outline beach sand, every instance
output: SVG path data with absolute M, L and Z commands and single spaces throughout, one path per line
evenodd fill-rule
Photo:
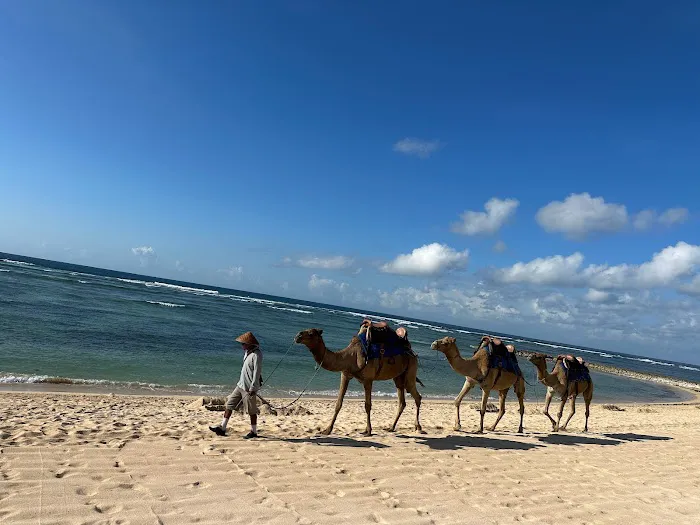
M 454 407 L 449 402 L 425 401 L 421 413 L 425 436 L 413 431 L 415 408 L 410 398 L 395 435 L 384 430 L 393 417 L 396 401 L 374 401 L 372 417 L 375 435 L 363 438 L 364 407 L 361 401 L 347 399 L 331 437 L 318 436 L 317 429 L 326 424 L 333 412 L 333 400 L 301 400 L 312 415 L 260 416 L 260 439 L 247 441 L 240 438 L 249 428 L 242 415 L 233 414 L 227 437 L 216 437 L 206 426 L 220 422 L 221 412 L 207 410 L 194 398 L 52 393 L 0 392 L 0 522 L 15 524 L 210 524 L 233 523 L 307 524 L 376 523 L 399 524 L 488 524 L 535 523 L 700 524 L 700 410 L 695 403 L 672 405 L 618 405 L 623 411 L 605 410 L 598 403 L 592 406 L 589 434 L 583 434 L 583 402 L 579 402 L 568 432 L 554 434 L 538 403 L 526 404 L 525 435 L 517 435 L 517 406 L 511 402 L 497 431 L 477 435 L 478 413 L 468 401 L 462 407 L 463 432 L 453 432 Z M 486 414 L 487 425 L 494 421 L 495 413 Z

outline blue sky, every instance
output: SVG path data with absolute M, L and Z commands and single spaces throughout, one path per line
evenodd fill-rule
M 556 2 L 447 3 L 387 2 L 243 2 L 200 5 L 189 2 L 30 2 L 3 3 L 0 9 L 0 248 L 4 251 L 334 303 L 571 342 L 699 361 L 697 347 L 677 349 L 669 340 L 694 335 L 699 323 L 700 243 L 698 232 L 700 94 L 700 9 L 696 2 L 600 2 L 577 6 Z

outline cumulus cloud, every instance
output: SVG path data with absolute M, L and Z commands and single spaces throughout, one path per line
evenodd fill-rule
M 659 221 L 662 225 L 667 226 L 671 226 L 682 223 L 686 222 L 689 216 L 689 211 L 685 208 L 669 208 L 659 216 Z
M 379 268 L 382 272 L 402 275 L 425 276 L 437 275 L 448 271 L 466 267 L 469 257 L 469 250 L 459 252 L 445 244 L 433 243 L 415 249 L 409 254 L 402 254 Z
M 494 197 L 484 204 L 485 212 L 477 211 L 465 211 L 461 216 L 461 221 L 452 224 L 451 230 L 456 233 L 473 236 L 481 234 L 490 235 L 499 231 L 503 226 L 515 213 L 519 205 L 519 200 L 510 198 L 504 200 Z
M 155 255 L 155 250 L 150 246 L 142 246 L 138 247 L 135 247 L 131 249 L 131 250 L 134 255 L 141 256 L 151 256 Z
M 232 266 L 225 269 L 219 270 L 219 272 L 224 273 L 227 277 L 231 279 L 238 280 L 242 278 L 245 269 L 241 266 Z
M 507 249 L 507 245 L 501 240 L 500 240 L 495 243 L 492 250 L 498 253 L 502 253 L 506 251 Z
M 501 318 L 518 315 L 519 311 L 509 305 L 507 300 L 497 292 L 474 289 L 471 290 L 453 287 L 442 288 L 434 287 L 417 288 L 413 287 L 401 287 L 391 291 L 379 291 L 380 304 L 386 308 L 400 308 L 417 311 L 436 310 L 444 309 L 450 312 L 453 316 L 459 316 L 466 313 L 472 318 Z
M 393 144 L 393 150 L 406 155 L 413 156 L 424 159 L 429 157 L 441 148 L 442 144 L 437 140 L 424 140 L 416 138 L 405 138 Z
M 282 259 L 280 266 L 290 266 L 308 269 L 325 270 L 350 270 L 354 268 L 356 262 L 354 258 L 342 255 L 326 256 L 325 257 L 310 255 L 295 258 L 287 257 Z M 355 269 L 354 273 L 358 273 L 362 270 Z
M 590 288 L 584 296 L 584 299 L 590 302 L 595 303 L 599 303 L 607 301 L 610 297 L 610 293 L 603 291 Z
M 508 268 L 497 270 L 494 275 L 498 281 L 505 283 L 527 283 L 541 285 L 556 285 L 571 286 L 580 281 L 579 271 L 584 259 L 581 253 L 577 252 L 568 256 L 556 255 L 543 258 L 537 258 L 526 263 L 519 262 Z
M 156 258 L 156 253 L 153 247 L 144 245 L 144 246 L 135 247 L 131 249 L 132 254 L 138 257 L 142 267 L 148 266 L 150 262 Z
M 297 260 L 296 264 L 301 267 L 311 269 L 328 269 L 332 270 L 341 269 L 346 269 L 350 267 L 354 264 L 354 260 L 355 259 L 340 255 L 342 256 L 322 257 L 304 257 Z
M 616 232 L 622 230 L 628 222 L 627 208 L 622 204 L 606 203 L 602 197 L 593 197 L 588 193 L 570 194 L 564 201 L 554 201 L 541 208 L 536 214 L 536 220 L 545 231 L 552 233 L 562 233 L 573 239 L 584 239 L 590 234 Z
M 666 287 L 680 285 L 679 279 L 692 275 L 700 264 L 700 246 L 692 245 L 681 241 L 674 246 L 669 246 L 654 254 L 651 260 L 639 265 L 623 264 L 611 266 L 606 264 L 583 267 L 584 256 L 578 252 L 568 256 L 557 255 L 544 258 L 538 258 L 526 263 L 519 262 L 510 267 L 493 271 L 492 275 L 496 281 L 504 283 L 524 283 L 540 285 L 553 285 L 573 287 L 590 287 L 598 290 Z
M 316 274 L 313 274 L 308 282 L 308 286 L 310 290 L 320 292 L 322 293 L 325 290 L 331 289 L 340 292 L 344 292 L 349 289 L 349 284 L 344 282 L 339 282 L 335 280 L 321 277 Z
M 657 223 L 665 227 L 671 227 L 675 225 L 681 224 L 687 221 L 689 217 L 689 211 L 685 208 L 669 208 L 659 215 L 655 210 L 651 209 L 644 210 L 636 214 L 632 222 L 633 226 L 636 230 L 643 231 L 651 229 Z

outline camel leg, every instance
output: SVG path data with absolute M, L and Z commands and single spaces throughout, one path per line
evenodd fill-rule
M 456 408 L 456 416 L 455 423 L 453 428 L 457 431 L 461 429 L 460 409 L 461 403 L 463 399 L 466 395 L 474 386 L 478 384 L 477 382 L 470 378 L 466 376 L 464 384 L 459 394 L 455 399 L 454 404 Z
M 560 421 L 562 417 L 564 409 L 568 396 L 569 392 L 567 390 L 562 397 L 559 410 L 557 416 L 558 414 L 556 425 L 554 429 L 555 432 L 558 432 L 560 429 Z
M 570 413 L 566 421 L 562 427 L 559 429 L 565 431 L 567 428 L 569 421 L 571 420 L 575 413 L 575 401 L 577 396 L 575 395 L 571 397 L 570 409 Z
M 583 393 L 585 404 L 585 423 L 584 432 L 588 432 L 588 422 L 590 411 L 590 405 L 593 395 L 593 384 L 589 383 L 587 390 Z
M 422 434 L 426 433 L 424 432 L 420 423 L 420 409 L 422 397 L 418 391 L 417 388 L 415 379 L 411 380 L 409 377 L 407 380 L 406 389 L 414 399 L 416 407 L 415 430 Z
M 397 389 L 398 400 L 398 404 L 397 411 L 394 421 L 392 425 L 387 431 L 394 432 L 399 419 L 406 405 L 405 398 L 405 375 L 401 374 L 403 375 L 393 378 Z
M 480 412 L 480 427 L 477 433 L 483 433 L 484 417 L 486 412 L 486 408 L 490 391 L 490 389 L 484 389 L 482 386 L 482 402 Z
M 547 416 L 551 422 L 554 431 L 556 427 L 556 421 L 551 417 L 549 413 L 549 409 L 552 399 L 554 391 L 549 387 L 547 390 L 545 402 L 544 413 Z
M 525 383 L 524 378 L 521 377 L 516 384 L 514 389 L 519 401 L 520 422 L 519 426 L 518 433 L 523 433 L 523 421 L 525 410 L 524 405 L 525 387 Z
M 490 431 L 494 431 L 497 425 L 505 413 L 505 403 L 507 395 L 509 388 L 499 390 L 499 412 L 496 420 L 492 426 L 487 429 Z
M 372 387 L 372 381 L 368 381 L 363 384 L 364 388 L 365 396 L 366 425 L 366 428 L 362 435 L 368 436 L 372 436 L 371 417 L 371 409 L 372 403 L 371 399 Z
M 324 435 L 330 435 L 337 417 L 342 407 L 344 396 L 348 388 L 350 380 L 352 379 L 352 376 L 341 373 L 341 379 L 337 401 L 336 402 L 334 414 L 331 421 L 325 430 L 321 432 Z

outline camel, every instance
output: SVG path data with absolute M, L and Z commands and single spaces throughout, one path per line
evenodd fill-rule
M 575 413 L 575 400 L 578 394 L 582 394 L 585 402 L 585 423 L 584 432 L 588 432 L 588 422 L 590 411 L 590 404 L 592 399 L 594 387 L 592 380 L 568 382 L 562 359 L 557 358 L 551 373 L 547 372 L 546 363 L 547 355 L 542 353 L 531 355 L 528 359 L 537 369 L 538 380 L 547 387 L 544 412 L 551 422 L 554 431 L 565 430 L 569 422 Z M 562 397 L 556 422 L 549 414 L 549 408 L 554 392 Z M 564 425 L 560 427 L 560 421 L 562 417 L 566 400 L 571 398 L 571 408 L 570 413 Z
M 489 356 L 483 344 L 491 340 L 487 337 L 483 337 L 480 345 L 472 358 L 465 359 L 461 356 L 454 337 L 446 337 L 432 342 L 431 349 L 439 351 L 445 354 L 450 365 L 455 372 L 466 377 L 464 385 L 454 402 L 456 409 L 456 418 L 453 430 L 461 430 L 460 407 L 463 398 L 476 384 L 482 388 L 482 401 L 480 411 L 480 427 L 478 433 L 483 433 L 484 427 L 484 417 L 490 391 L 494 389 L 499 391 L 499 412 L 495 423 L 488 430 L 493 431 L 505 413 L 505 402 L 508 390 L 512 386 L 518 398 L 520 407 L 520 422 L 518 433 L 523 433 L 525 382 L 523 377 L 499 368 L 489 368 Z
M 388 430 L 393 432 L 406 405 L 405 398 L 405 391 L 409 392 L 414 399 L 416 406 L 415 430 L 424 433 L 419 421 L 421 398 L 416 386 L 417 382 L 424 386 L 417 377 L 418 357 L 412 353 L 385 358 L 370 359 L 366 363 L 362 350 L 362 343 L 358 337 L 354 336 L 346 348 L 336 352 L 327 349 L 322 337 L 323 330 L 312 328 L 298 333 L 295 338 L 296 343 L 305 345 L 311 352 L 317 364 L 327 370 L 341 373 L 340 386 L 333 416 L 329 424 L 322 434 L 327 435 L 331 433 L 351 379 L 355 378 L 363 385 L 365 396 L 366 428 L 363 434 L 367 436 L 373 435 L 370 417 L 371 409 L 371 395 L 373 381 L 388 380 L 393 379 L 397 389 L 398 399 L 398 409 L 392 425 Z

